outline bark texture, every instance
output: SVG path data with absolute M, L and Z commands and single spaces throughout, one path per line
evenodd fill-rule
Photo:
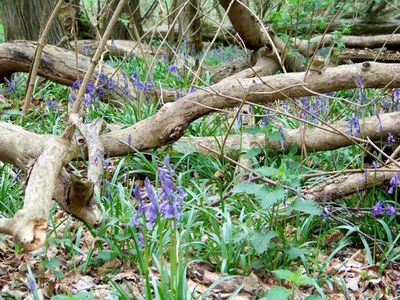
M 323 128 L 310 128 L 287 130 L 282 130 L 284 142 L 274 140 L 270 140 L 263 134 L 252 135 L 247 133 L 231 135 L 227 138 L 226 143 L 224 148 L 227 155 L 235 158 L 239 156 L 241 151 L 245 152 L 251 148 L 258 147 L 263 147 L 267 148 L 271 151 L 286 151 L 290 150 L 292 146 L 297 145 L 299 153 L 304 146 L 307 152 L 323 151 L 336 149 L 354 144 L 356 142 L 347 136 L 349 123 L 345 122 L 337 122 L 329 127 L 325 126 Z M 400 112 L 393 112 L 370 117 L 364 118 L 360 136 L 365 138 L 368 137 L 374 141 L 385 141 L 389 133 L 395 135 L 400 135 Z M 191 151 L 194 149 L 199 152 L 209 155 L 217 155 L 206 148 L 214 150 L 219 153 L 224 136 L 219 137 L 184 137 L 174 144 L 174 149 L 178 151 Z M 338 132 L 345 133 L 345 135 L 339 134 Z
M 6 42 L 7 41 L 20 40 L 37 40 L 39 37 L 40 29 L 44 27 L 47 18 L 51 13 L 56 2 L 51 0 L 20 0 L 16 1 L 10 0 L 2 0 L 0 3 L 0 8 L 2 12 L 2 17 Z M 57 17 L 48 36 L 48 43 L 52 44 L 56 44 L 64 37 L 64 32 L 62 24 Z

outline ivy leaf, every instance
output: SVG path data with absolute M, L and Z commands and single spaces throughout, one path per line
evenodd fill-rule
M 275 287 L 268 290 L 268 291 L 262 299 L 263 300 L 287 300 L 291 294 L 289 290 L 283 287 Z
M 312 215 L 320 215 L 322 214 L 322 210 L 320 206 L 315 202 L 312 200 L 308 200 L 296 199 L 289 207 L 290 209 L 306 213 Z
M 252 135 L 255 135 L 260 133 L 264 133 L 264 129 L 260 127 L 257 126 L 255 127 L 245 129 L 246 132 Z
M 307 297 L 306 296 L 305 300 L 323 300 L 323 298 L 319 296 L 315 295 L 311 295 Z
M 251 235 L 250 241 L 252 245 L 255 249 L 257 254 L 261 254 L 268 250 L 272 238 L 276 237 L 277 235 L 275 231 L 268 231 L 267 233 L 255 232 Z

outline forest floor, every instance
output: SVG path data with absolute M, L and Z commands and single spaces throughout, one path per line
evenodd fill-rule
M 285 202 L 289 198 L 287 191 L 266 189 L 263 183 L 243 181 L 243 171 L 228 161 L 201 154 L 189 148 L 179 151 L 168 146 L 144 153 L 133 150 L 130 155 L 119 158 L 106 158 L 102 191 L 100 197 L 105 222 L 97 229 L 90 228 L 53 206 L 46 247 L 27 254 L 8 236 L 0 236 L 0 299 L 131 299 L 149 296 L 160 299 L 309 299 L 396 299 L 400 292 L 399 233 L 400 226 L 396 214 L 372 214 L 378 200 L 397 209 L 397 186 L 394 196 L 387 192 L 388 187 L 372 189 L 338 201 L 319 204 L 310 201 L 301 207 Z M 288 153 L 273 153 L 265 148 L 248 150 L 246 154 L 254 169 L 261 170 L 288 186 L 299 187 L 306 184 L 302 176 L 309 173 L 363 167 L 366 159 L 360 148 L 353 146 L 335 150 L 301 155 L 295 150 Z M 186 136 L 223 136 L 230 127 L 230 133 L 250 132 L 249 127 L 279 137 L 279 128 L 299 128 L 303 123 L 255 106 L 247 111 L 232 127 L 232 111 L 205 116 L 189 125 Z M 67 103 L 71 89 L 45 80 L 39 84 L 25 127 L 37 133 L 60 134 L 65 124 Z M 159 173 L 168 168 L 169 159 L 171 163 L 171 177 L 176 191 L 183 191 L 178 216 L 172 218 L 166 214 L 159 213 L 153 225 L 147 226 L 137 218 L 139 203 L 135 189 L 149 191 L 144 179 L 148 177 L 157 195 L 163 183 Z M 137 92 L 144 100 L 137 103 L 127 102 L 117 107 L 96 97 L 88 104 L 88 119 L 102 118 L 108 122 L 123 126 L 133 124 L 154 114 L 163 103 Z M 18 169 L 8 164 L 0 164 L 0 216 L 12 216 L 23 204 L 23 190 L 20 184 L 23 176 Z M 354 111 L 339 99 L 358 101 L 359 90 L 335 92 L 336 102 L 320 96 L 300 100 L 306 108 L 320 111 L 326 122 L 354 118 Z M 19 110 L 27 76 L 17 73 L 8 83 L 0 85 L 0 121 L 17 123 L 20 117 Z M 153 84 L 183 90 L 190 88 L 191 74 L 182 66 L 159 60 L 152 71 Z M 144 63 L 137 59 L 130 59 L 122 67 L 136 87 L 141 86 L 146 75 Z M 230 61 L 243 54 L 232 48 L 215 49 L 208 57 L 207 64 L 212 66 L 224 61 Z M 389 107 L 370 105 L 359 119 L 376 114 Z M 67 166 L 72 172 L 82 175 L 86 161 L 76 161 Z M 306 119 L 291 103 L 276 103 L 283 109 Z M 399 100 L 398 92 L 387 95 L 384 101 L 392 104 Z M 261 188 L 265 194 L 255 195 L 250 188 Z M 378 91 L 364 91 L 371 100 Z M 120 61 L 112 57 L 107 63 L 114 66 Z M 210 74 L 204 73 L 204 82 L 211 83 Z M 307 183 L 317 183 L 323 176 L 311 179 Z

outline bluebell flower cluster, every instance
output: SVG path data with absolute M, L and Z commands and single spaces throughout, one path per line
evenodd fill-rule
M 312 115 L 319 116 L 324 112 L 327 111 L 329 106 L 329 102 L 324 99 L 323 97 L 319 96 L 317 97 L 310 97 L 312 98 L 305 97 L 301 97 L 300 100 L 300 106 L 305 110 L 301 112 L 300 116 L 303 120 L 307 120 L 314 123 L 318 123 L 319 121 Z
M 358 87 L 359 93 L 359 98 L 361 102 L 361 103 L 365 103 L 367 99 L 366 98 L 365 92 L 364 89 L 364 85 L 363 85 L 361 77 L 358 74 L 356 77 L 356 86 Z
M 359 136 L 361 134 L 361 130 L 360 126 L 359 119 L 356 115 L 355 117 L 350 117 L 352 118 L 347 119 L 348 123 L 348 134 L 355 137 Z
M 139 202 L 136 214 L 131 218 L 131 224 L 139 230 L 139 239 L 142 240 L 143 236 L 141 236 L 141 220 L 145 220 L 147 229 L 151 229 L 159 216 L 168 219 L 173 219 L 178 220 L 180 219 L 183 201 L 187 194 L 182 187 L 177 187 L 173 181 L 174 171 L 171 165 L 169 156 L 165 156 L 164 161 L 165 166 L 158 169 L 158 176 L 161 187 L 157 191 L 148 178 L 145 179 L 144 186 L 144 191 L 142 192 L 140 188 L 136 185 L 133 189 L 132 193 L 135 198 Z
M 108 79 L 107 75 L 103 73 L 97 73 L 98 81 L 97 87 L 91 79 L 88 84 L 85 93 L 83 97 L 83 102 L 86 106 L 90 106 L 100 97 L 104 96 L 108 96 L 113 90 L 114 86 L 114 82 L 112 78 Z M 76 96 L 73 92 L 78 90 L 82 84 L 82 80 L 74 82 L 71 88 L 70 94 L 69 95 L 69 99 L 72 103 L 76 100 Z
M 372 211 L 372 217 L 375 218 L 385 215 L 390 216 L 394 216 L 396 213 L 396 208 L 392 205 L 391 204 L 387 205 L 384 209 L 382 201 L 379 201 L 373 206 Z
M 13 93 L 15 91 L 16 85 L 16 81 L 15 79 L 11 79 L 11 82 L 7 77 L 3 77 L 5 84 L 6 82 L 8 92 Z
M 393 143 L 395 140 L 393 134 L 392 135 L 389 131 L 387 139 L 388 144 L 389 143 Z
M 139 74 L 135 71 L 133 72 L 132 72 L 131 76 L 133 83 L 134 86 L 144 92 L 145 92 L 152 89 L 152 84 L 149 82 L 144 83 L 141 79 Z
M 399 181 L 399 177 L 397 174 L 393 176 L 390 181 L 390 186 L 388 192 L 389 194 L 393 194 L 393 193 L 395 189 L 399 184 L 400 180 Z

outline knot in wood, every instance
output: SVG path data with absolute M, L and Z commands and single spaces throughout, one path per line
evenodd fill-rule
M 185 130 L 184 126 L 181 123 L 173 128 L 172 129 L 170 134 L 169 137 L 172 140 L 176 140 L 180 138 L 183 134 Z

